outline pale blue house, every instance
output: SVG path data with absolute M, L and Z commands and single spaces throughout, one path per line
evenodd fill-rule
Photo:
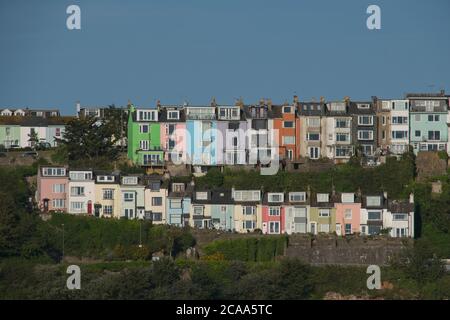
M 442 91 L 438 94 L 408 94 L 407 97 L 409 99 L 410 113 L 410 142 L 413 147 L 416 154 L 420 151 L 447 151 L 448 139 L 448 131 L 447 118 L 449 107 L 449 97 Z

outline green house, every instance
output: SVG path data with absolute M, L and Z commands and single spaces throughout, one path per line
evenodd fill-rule
M 130 110 L 128 120 L 128 157 L 134 164 L 147 167 L 159 167 L 163 166 L 164 162 L 163 152 L 161 144 L 160 133 L 160 125 L 158 121 L 158 109 L 149 109 L 137 108 L 133 105 L 130 105 Z

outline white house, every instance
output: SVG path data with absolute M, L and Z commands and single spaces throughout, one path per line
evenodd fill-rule
M 95 200 L 95 184 L 92 170 L 70 170 L 69 174 L 68 203 L 68 212 L 72 214 L 93 214 L 94 209 L 93 207 Z

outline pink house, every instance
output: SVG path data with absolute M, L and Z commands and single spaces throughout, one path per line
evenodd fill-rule
M 355 233 L 360 231 L 360 217 L 361 205 L 360 200 L 356 198 L 354 193 L 341 193 L 340 196 L 340 201 L 335 203 L 336 213 L 336 231 L 337 235 L 347 235 Z
M 67 211 L 67 202 L 66 193 L 68 182 L 68 172 L 67 167 L 61 166 L 42 166 L 38 168 L 37 183 L 36 200 L 40 210 L 44 212 L 51 211 Z
M 264 198 L 262 209 L 262 232 L 265 234 L 285 234 L 285 209 L 283 205 L 284 203 L 284 193 L 267 193 Z
M 162 149 L 163 147 L 165 161 L 183 161 L 185 164 L 186 150 L 186 125 L 184 111 L 181 107 L 171 106 L 160 106 L 160 112 L 159 118 L 160 124 L 160 138 Z

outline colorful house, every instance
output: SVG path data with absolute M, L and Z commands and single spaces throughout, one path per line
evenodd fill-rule
M 391 237 L 409 237 L 414 238 L 415 234 L 414 213 L 414 195 L 410 194 L 409 200 L 396 200 L 388 201 L 388 214 L 384 218 L 383 222 L 386 227 L 390 229 L 389 233 Z
M 114 218 L 118 218 L 121 216 L 121 212 L 122 200 L 120 190 L 120 178 L 119 174 L 97 171 L 95 173 L 95 193 L 94 212 L 94 216 L 99 217 Z
M 150 109 L 136 108 L 131 104 L 129 108 L 128 129 L 128 158 L 135 164 L 146 167 L 161 167 L 164 163 L 164 156 L 160 138 L 161 131 L 157 109 Z
M 217 106 L 217 115 L 218 119 L 217 124 L 217 148 L 218 152 L 217 163 L 223 165 L 243 165 L 247 164 L 247 132 L 248 126 L 244 114 L 241 109 L 241 106 L 237 105 L 238 106 Z
M 386 193 L 382 194 L 364 195 L 362 198 L 361 212 L 360 217 L 360 233 L 363 235 L 375 235 L 380 234 L 385 227 L 383 221 L 385 221 L 388 214 L 387 206 L 388 202 Z
M 211 221 L 211 227 L 218 230 L 224 230 L 231 231 L 235 230 L 234 206 L 234 202 L 232 196 L 232 190 L 228 189 L 223 189 L 219 190 L 214 190 L 210 191 Z
M 162 177 L 157 175 L 147 176 L 144 180 L 145 184 L 145 219 L 149 219 L 155 224 L 167 224 L 167 211 L 166 207 L 168 192 L 168 184 L 162 181 Z M 137 205 L 138 212 L 141 204 L 138 200 Z M 139 217 L 144 217 L 142 213 Z
M 279 159 L 291 161 L 295 160 L 297 152 L 297 148 L 300 147 L 301 141 L 296 140 L 296 125 L 298 124 L 296 121 L 296 105 L 290 105 L 286 103 L 286 104 L 278 106 L 272 106 L 272 111 L 273 129 L 278 131 L 276 135 L 278 148 Z
M 145 195 L 144 193 L 146 190 L 141 180 L 141 176 L 131 175 L 121 176 L 120 187 L 120 193 L 121 209 L 119 213 L 119 217 L 129 219 L 143 219 L 145 216 Z
M 20 147 L 21 138 L 20 137 L 20 125 L 16 124 L 10 124 L 7 122 L 3 121 L 0 125 L 0 145 L 1 145 L 7 149 L 8 149 L 12 146 L 18 146 Z
M 186 148 L 187 162 L 197 167 L 206 166 L 212 166 L 217 165 L 217 160 L 218 152 L 222 152 L 222 150 L 217 150 L 217 118 L 215 110 L 215 106 L 185 106 L 186 120 Z
M 232 187 L 232 195 L 234 203 L 234 208 L 235 230 L 240 233 L 252 232 L 256 229 L 262 230 L 262 217 L 261 194 L 261 190 L 236 190 Z
M 358 149 L 360 153 L 366 157 L 372 158 L 374 155 L 377 148 L 377 125 L 376 121 L 377 119 L 374 106 L 371 101 L 357 102 L 350 101 L 349 104 L 349 112 L 352 117 L 352 135 L 351 139 L 353 143 Z
M 94 213 L 95 193 L 95 183 L 92 170 L 69 170 L 68 193 L 68 212 L 72 214 L 86 214 L 91 215 Z
M 190 223 L 191 227 L 202 229 L 212 229 L 211 204 L 212 191 L 200 191 L 198 190 L 193 192 L 193 195 L 190 212 L 191 212 Z
M 176 106 L 164 106 L 158 107 L 160 110 L 159 116 L 160 126 L 160 135 L 161 145 L 164 152 L 164 160 L 174 163 L 180 163 L 184 164 L 186 161 L 186 130 L 185 113 L 182 107 Z
M 352 116 L 349 112 L 348 107 L 348 99 L 344 102 L 331 102 L 327 103 L 326 133 L 327 141 L 326 145 L 327 151 L 327 157 L 330 159 L 334 159 L 335 163 L 340 163 L 347 162 L 354 153 L 354 142 L 352 139 Z
M 308 233 L 314 234 L 323 233 L 332 233 L 336 231 L 335 227 L 336 225 L 336 218 L 335 197 L 334 197 L 328 193 L 317 193 L 311 197 L 311 204 L 309 218 L 308 229 Z
M 406 94 L 410 104 L 410 140 L 416 154 L 420 151 L 447 151 L 448 137 L 448 128 L 447 119 L 449 107 L 449 103 L 448 98 L 443 91 L 438 94 Z
M 309 200 L 307 196 L 307 192 L 301 191 L 303 192 L 289 192 L 284 206 L 285 218 L 285 225 L 284 229 L 287 234 L 300 233 L 307 233 L 308 225 L 309 213 L 310 209 Z
M 66 166 L 40 166 L 38 169 L 37 182 L 36 201 L 40 210 L 44 212 L 51 211 L 60 211 L 67 212 L 67 202 L 68 176 L 68 171 Z
M 262 232 L 265 234 L 281 234 L 285 233 L 285 207 L 283 206 L 284 202 L 284 193 L 280 192 L 269 192 L 265 194 L 262 204 Z
M 356 196 L 355 193 L 342 193 L 337 195 L 338 200 L 335 204 L 336 212 L 336 234 L 340 236 L 341 235 L 347 235 L 360 232 L 360 219 L 361 203 L 359 197 Z
M 296 120 L 296 135 L 298 143 L 297 152 L 297 159 L 307 158 L 313 160 L 328 156 L 327 155 L 327 141 L 326 128 L 327 124 L 326 117 L 326 105 L 322 102 L 301 102 L 297 109 L 298 116 Z
M 192 186 L 189 184 L 172 182 L 174 183 L 171 183 L 166 202 L 166 223 L 170 225 L 181 227 L 190 225 L 190 212 L 191 208 Z

